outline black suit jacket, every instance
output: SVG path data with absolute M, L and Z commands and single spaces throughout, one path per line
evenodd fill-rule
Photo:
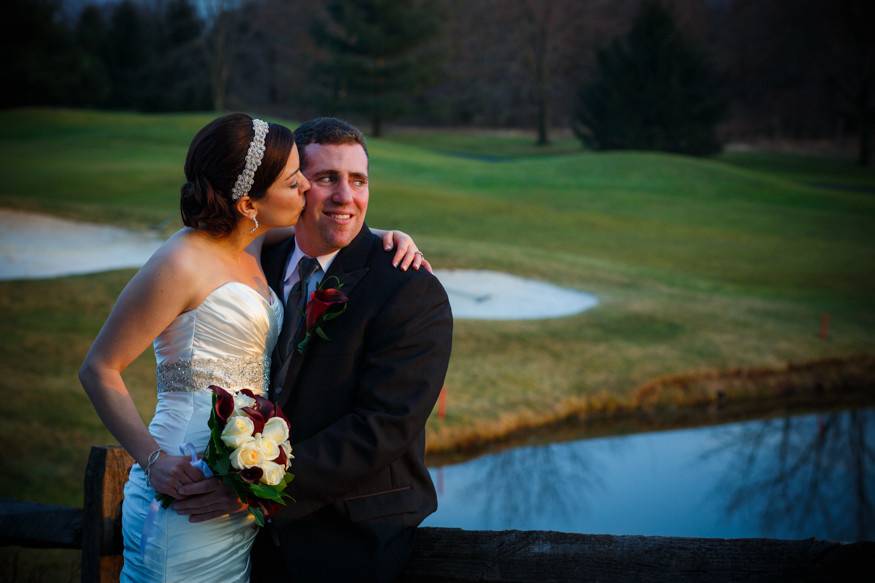
M 425 424 L 443 385 L 451 351 L 452 317 L 447 295 L 438 280 L 424 270 L 404 272 L 391 266 L 391 254 L 382 249 L 382 242 L 365 226 L 351 244 L 339 252 L 322 281 L 337 275 L 350 299 L 345 313 L 322 326 L 330 342 L 314 336 L 303 354 L 294 354 L 282 391 L 276 398 L 291 422 L 294 479 L 288 491 L 296 499 L 274 516 L 271 524 L 260 534 L 254 554 L 254 578 L 265 580 L 324 581 L 391 580 L 400 572 L 409 554 L 415 527 L 438 506 L 435 490 L 424 462 Z M 295 248 L 291 240 L 263 251 L 262 262 L 271 287 L 282 297 L 282 278 L 289 253 Z M 282 554 L 283 574 L 276 553 Z

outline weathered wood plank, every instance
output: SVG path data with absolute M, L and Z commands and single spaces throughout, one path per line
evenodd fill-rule
M 402 583 L 524 582 L 553 582 L 590 581 L 608 582 L 641 581 L 661 583 L 752 581 L 850 581 L 872 571 L 875 542 L 848 544 L 817 540 L 719 539 L 639 536 L 588 535 L 541 531 L 471 531 L 443 528 L 422 528 L 418 532 L 413 554 L 402 579 Z
M 443 528 L 423 528 L 418 531 L 414 552 L 400 583 L 543 582 L 595 581 L 608 583 L 631 581 L 666 583 L 793 581 L 868 581 L 875 565 L 875 541 L 849 544 L 818 540 L 733 539 L 592 535 L 539 531 L 471 531 Z M 70 548 L 82 544 L 82 581 L 117 582 L 122 563 L 120 517 L 123 488 L 132 459 L 119 447 L 93 447 L 86 471 L 85 510 L 25 502 L 0 501 L 0 540 L 2 544 Z
M 91 451 L 86 469 L 82 534 L 82 554 L 81 573 L 83 582 L 117 582 L 122 565 L 121 505 L 123 498 L 123 487 L 133 460 L 123 449 L 116 446 L 94 446 Z
M 40 548 L 80 548 L 82 531 L 82 509 L 56 505 L 49 505 L 32 502 L 4 499 L 0 501 L 0 546 L 16 546 Z

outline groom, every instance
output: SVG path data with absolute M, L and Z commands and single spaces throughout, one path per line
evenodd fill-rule
M 446 293 L 436 278 L 424 270 L 395 270 L 379 238 L 370 232 L 364 221 L 368 204 L 368 154 L 361 131 L 335 118 L 318 118 L 301 125 L 295 132 L 302 170 L 311 184 L 294 238 L 264 251 L 261 259 L 270 285 L 287 304 L 286 319 L 272 361 L 271 397 L 284 408 L 292 428 L 294 480 L 287 491 L 296 499 L 278 512 L 259 536 L 253 551 L 253 581 L 392 581 L 401 571 L 411 551 L 416 526 L 436 508 L 436 493 L 424 462 L 425 424 L 442 387 L 450 356 L 452 317 Z M 305 336 L 305 326 L 294 305 L 301 306 L 320 282 L 323 288 L 339 288 L 349 299 L 344 313 L 321 326 L 329 340 L 313 335 L 301 353 L 296 346 Z

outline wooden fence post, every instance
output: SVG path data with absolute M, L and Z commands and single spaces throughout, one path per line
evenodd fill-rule
M 133 461 L 124 449 L 116 446 L 93 446 L 90 453 L 85 474 L 84 503 L 82 522 L 82 549 L 81 572 L 83 582 L 118 583 L 122 562 L 121 505 L 123 498 L 123 488 Z

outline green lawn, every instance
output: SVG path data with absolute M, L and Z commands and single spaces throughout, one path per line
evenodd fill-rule
M 422 148 L 454 156 L 484 161 L 503 161 L 508 162 L 524 158 L 546 156 L 581 152 L 581 143 L 566 132 L 551 136 L 548 146 L 537 146 L 531 133 L 515 130 L 497 130 L 470 132 L 448 129 L 400 128 L 389 132 L 384 141 Z
M 448 442 L 468 432 L 499 433 L 521 416 L 547 417 L 580 400 L 608 395 L 623 399 L 648 379 L 671 373 L 742 366 L 766 366 L 817 358 L 875 352 L 875 193 L 815 187 L 812 183 L 875 185 L 875 172 L 858 170 L 850 163 L 753 154 L 704 159 L 649 153 L 591 153 L 562 142 L 543 152 L 518 136 L 422 130 L 370 141 L 371 181 L 370 225 L 402 228 L 413 234 L 436 267 L 494 268 L 596 293 L 602 302 L 596 309 L 571 318 L 514 322 L 457 321 L 448 381 L 448 417 L 429 420 L 430 443 Z M 89 444 L 111 441 L 76 381 L 76 369 L 117 294 L 133 271 L 37 281 L 0 282 L 0 385 L 5 395 L 0 438 L 22 442 L 25 462 L 7 448 L 0 459 L 0 495 L 79 505 L 84 464 Z M 155 115 L 49 110 L 0 111 L 0 206 L 33 209 L 71 217 L 172 231 L 178 224 L 178 191 L 187 141 L 211 115 Z M 132 366 L 126 378 L 145 419 L 154 405 L 153 358 L 147 353 Z M 816 337 L 821 313 L 832 314 L 831 339 L 825 342 Z M 491 152 L 502 160 L 483 160 Z

